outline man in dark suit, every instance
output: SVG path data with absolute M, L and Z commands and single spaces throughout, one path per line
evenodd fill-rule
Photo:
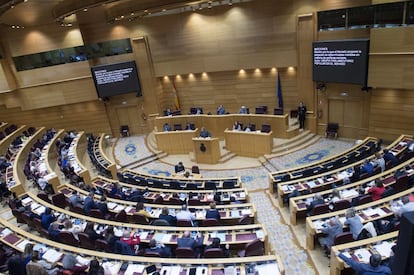
M 96 209 L 98 208 L 94 200 L 94 193 L 92 190 L 85 199 L 84 202 L 83 208 L 85 212 L 85 213 L 89 215 L 91 209 Z
M 300 126 L 300 129 L 303 130 L 304 128 L 306 116 L 307 109 L 303 102 L 300 102 L 298 108 L 298 118 Z
M 149 248 L 145 249 L 145 253 L 150 252 L 157 253 L 161 255 L 161 257 L 171 257 L 172 253 L 171 254 L 171 249 L 163 244 L 157 244 L 157 242 L 155 239 L 151 239 L 149 243 Z
M 220 221 L 220 214 L 218 210 L 216 208 L 216 203 L 212 202 L 211 204 L 210 202 L 210 209 L 206 211 L 206 219 L 217 219 L 215 220 Z
M 194 252 L 195 256 L 197 256 L 201 254 L 203 242 L 201 235 L 197 234 L 196 239 L 192 238 L 191 233 L 190 231 L 185 231 L 182 236 L 182 237 L 177 239 L 177 247 L 179 248 L 183 247 L 192 248 Z
M 383 157 L 385 161 L 386 164 L 389 161 L 391 161 L 393 167 L 397 166 L 399 162 L 396 156 L 391 152 L 387 149 L 385 149 L 383 150 L 384 154 Z
M 317 193 L 317 195 L 316 193 L 312 202 L 309 202 L 311 203 L 307 205 L 307 209 L 308 213 L 311 213 L 315 206 L 323 204 L 325 204 L 325 202 L 322 196 L 320 195 L 322 194 Z

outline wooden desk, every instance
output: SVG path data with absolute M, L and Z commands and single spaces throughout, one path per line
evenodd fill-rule
M 155 135 L 157 143 L 158 149 L 163 151 L 169 154 L 187 154 L 193 151 L 192 139 L 198 136 L 198 129 L 193 130 L 174 131 L 162 132 L 155 132 Z
M 111 174 L 113 179 L 118 179 L 117 176 L 117 170 L 116 163 L 110 158 L 106 155 L 105 150 L 108 145 L 109 141 L 107 139 L 107 135 L 103 133 L 97 139 L 99 140 L 98 147 L 97 149 L 95 143 L 94 148 L 94 152 L 98 160 L 101 164 L 104 163 L 105 167 Z
M 217 138 L 194 138 L 192 139 L 193 143 L 196 161 L 198 163 L 217 164 L 221 156 L 220 151 L 220 146 L 219 139 Z M 201 151 L 201 148 L 204 144 L 205 150 L 205 152 Z
M 342 270 L 344 270 L 347 266 L 342 259 L 335 255 L 339 252 L 343 252 L 341 253 L 352 251 L 356 252 L 361 249 L 370 251 L 369 253 L 373 252 L 373 249 L 375 249 L 375 246 L 381 243 L 386 242 L 390 243 L 389 247 L 396 242 L 398 235 L 398 231 L 397 231 L 382 235 L 376 237 L 353 242 L 335 246 L 331 247 L 330 268 L 330 275 L 341 275 Z M 387 259 L 383 255 L 382 260 Z
M 157 117 L 155 120 L 155 126 L 156 132 L 162 130 L 164 124 L 167 123 L 170 125 L 181 124 L 184 128 L 187 123 L 193 123 L 198 128 L 204 127 L 215 137 L 222 139 L 224 138 L 224 132 L 226 128 L 231 129 L 235 121 L 238 121 L 244 125 L 248 125 L 250 123 L 256 125 L 256 129 L 260 129 L 263 124 L 270 125 L 272 132 L 272 137 L 281 138 L 286 138 L 291 137 L 288 132 L 289 125 L 288 124 L 288 114 L 282 115 L 246 114 L 228 114 L 224 115 L 185 115 L 161 117 Z
M 75 173 L 80 177 L 84 179 L 82 180 L 87 184 L 91 185 L 91 177 L 88 169 L 82 164 L 81 160 L 86 153 L 87 155 L 87 145 L 86 136 L 83 131 L 82 131 L 77 134 L 77 135 L 72 141 L 69 148 L 68 157 L 71 165 L 74 169 Z
M 259 131 L 252 132 L 236 131 L 226 129 L 224 133 L 225 139 L 226 149 L 241 156 L 254 157 L 258 157 L 266 154 L 270 154 L 272 150 L 273 144 L 272 131 L 268 133 L 263 133 Z
M 372 181 L 377 179 L 381 179 L 385 187 L 391 186 L 396 183 L 396 179 L 394 177 L 394 173 L 399 170 L 408 166 L 410 166 L 413 170 L 407 174 L 408 178 L 414 174 L 414 159 L 409 160 L 381 173 L 365 179 L 358 181 L 354 183 L 344 185 L 336 188 L 341 194 L 341 198 L 347 200 L 351 202 L 353 198 L 359 195 L 358 190 L 364 185 Z M 290 220 L 292 225 L 296 225 L 297 216 L 305 216 L 307 209 L 306 202 L 313 199 L 315 195 L 314 193 L 290 198 L 289 204 L 290 214 Z M 333 189 L 330 189 L 322 192 L 318 192 L 325 198 L 328 198 L 331 193 L 332 193 Z M 309 184 L 305 182 L 301 185 Z M 279 192 L 278 195 L 279 198 Z
M 222 270 L 224 266 L 234 266 L 241 271 L 241 275 L 245 275 L 247 266 L 254 265 L 255 269 L 267 265 L 275 265 L 276 263 L 281 275 L 285 274 L 283 263 L 277 255 L 272 255 L 228 258 L 200 259 L 157 258 L 153 257 L 132 256 L 103 252 L 76 247 L 49 240 L 26 231 L 2 219 L 0 221 L 0 234 L 0 241 L 12 248 L 23 253 L 25 239 L 35 244 L 42 244 L 55 251 L 77 255 L 81 254 L 88 258 L 96 258 L 102 263 L 104 259 L 109 260 L 112 274 L 118 274 L 122 262 L 127 262 L 144 265 L 155 264 L 159 270 L 165 265 L 176 265 L 180 266 L 183 273 L 179 274 L 187 274 L 186 270 L 192 267 L 207 267 L 207 274 L 223 274 Z M 6 227 L 10 233 L 4 234 Z
M 386 218 L 394 215 L 390 203 L 391 201 L 400 200 L 404 196 L 408 195 L 414 191 L 414 187 L 409 189 L 391 196 L 366 204 L 355 207 L 356 210 L 361 212 L 359 215 L 362 219 L 362 223 L 364 224 L 372 221 Z M 321 234 L 321 223 L 332 217 L 337 216 L 341 222 L 345 221 L 345 216 L 346 210 L 337 211 L 329 213 L 315 216 L 307 217 L 306 222 L 306 249 L 314 249 L 314 245 L 315 237 Z

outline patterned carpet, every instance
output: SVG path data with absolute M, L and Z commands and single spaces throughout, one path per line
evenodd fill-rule
M 270 196 L 265 192 L 268 188 L 269 184 L 268 179 L 268 171 L 262 166 L 256 168 L 224 170 L 201 170 L 202 177 L 216 177 L 239 176 L 242 180 L 243 186 L 249 190 L 250 201 L 255 204 L 257 211 L 257 218 L 258 222 L 263 223 L 267 228 L 269 239 L 275 251 L 281 258 L 285 266 L 286 274 L 316 274 L 316 272 L 309 263 L 307 254 L 297 243 L 288 225 L 284 224 L 279 214 L 278 206 L 272 204 Z M 326 157 L 334 155 L 344 151 L 353 146 L 353 142 L 340 140 L 329 140 L 322 137 L 318 142 L 302 150 L 279 157 L 274 158 L 270 160 L 271 164 L 278 169 L 284 169 L 291 168 L 320 160 Z M 143 159 L 152 155 L 145 143 L 145 136 L 135 136 L 117 140 L 114 151 L 115 157 L 119 165 L 124 166 L 130 165 L 138 162 Z M 173 170 L 173 166 L 158 160 L 156 160 L 132 170 L 149 174 L 170 176 Z

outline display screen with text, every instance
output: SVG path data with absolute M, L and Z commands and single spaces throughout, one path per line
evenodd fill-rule
M 329 83 L 330 82 L 345 83 L 358 84 L 366 86 L 367 82 L 368 68 L 369 44 L 369 40 L 342 40 L 338 41 L 319 41 L 313 43 L 313 80 L 317 82 Z
M 108 97 L 121 94 L 134 92 L 137 96 L 141 96 L 141 89 L 136 64 L 133 60 L 128 62 L 120 63 L 103 65 L 97 66 L 91 68 L 92 75 L 94 80 L 98 95 L 101 98 Z

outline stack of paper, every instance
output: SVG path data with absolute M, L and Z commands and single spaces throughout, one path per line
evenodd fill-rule
M 374 248 L 382 257 L 386 257 L 386 258 L 390 257 L 391 249 L 391 247 L 395 245 L 395 244 L 391 242 L 387 242 L 385 241 L 378 245 L 375 245 Z
M 84 265 L 89 265 L 90 260 L 87 259 L 79 255 L 77 257 L 76 255 L 76 260 L 77 260 L 79 264 L 83 266 Z
M 119 274 L 119 270 L 121 266 L 121 263 L 119 262 L 104 262 L 102 265 L 102 266 L 104 269 L 105 275 L 117 275 Z
M 355 250 L 354 254 L 355 254 L 360 262 L 367 263 L 369 262 L 369 257 L 370 259 L 371 253 L 366 249 L 363 248 Z
M 54 263 L 60 260 L 63 254 L 63 253 L 57 251 L 53 249 L 48 249 L 43 255 L 43 259 L 51 263 Z
M 275 263 L 268 263 L 270 264 L 257 265 L 256 267 L 258 274 L 259 275 L 267 275 L 269 274 L 276 275 L 280 274 L 279 268 L 277 264 Z
M 124 275 L 134 275 L 134 273 L 143 273 L 145 268 L 145 265 L 137 264 L 129 264 L 128 267 L 125 272 Z
M 251 209 L 243 209 L 242 211 L 242 215 L 251 215 L 252 214 Z
M 264 236 L 264 231 L 262 230 L 258 230 L 255 232 L 258 239 L 262 239 L 266 236 Z

